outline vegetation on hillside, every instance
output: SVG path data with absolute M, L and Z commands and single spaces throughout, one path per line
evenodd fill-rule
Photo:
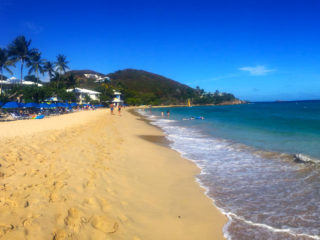
M 213 93 L 208 93 L 198 87 L 195 89 L 168 78 L 142 70 L 124 69 L 108 75 L 110 77 L 112 86 L 123 92 L 126 102 L 131 105 L 150 104 L 154 105 L 181 104 L 185 104 L 189 98 L 193 104 L 218 104 L 227 101 L 234 101 L 235 97 L 231 94 L 221 93 L 217 92 Z

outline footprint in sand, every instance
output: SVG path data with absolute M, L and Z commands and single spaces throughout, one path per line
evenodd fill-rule
M 93 216 L 90 222 L 91 222 L 92 227 L 105 233 L 114 233 L 118 230 L 119 226 L 119 224 L 111 219 L 108 218 L 104 216 Z
M 4 224 L 0 223 L 0 238 L 4 236 L 8 231 L 12 231 L 14 228 L 14 226 L 10 224 L 11 225 L 7 224 Z
M 55 190 L 51 192 L 49 196 L 49 202 L 57 202 L 59 200 L 59 196 Z
M 99 200 L 99 204 L 102 211 L 106 212 L 110 210 L 110 205 L 108 203 L 105 199 L 97 199 Z
M 95 198 L 86 198 L 83 203 L 83 205 L 85 205 L 96 206 L 97 204 L 95 200 L 93 199 Z
M 59 230 L 54 233 L 54 235 L 53 240 L 62 240 L 66 239 L 67 235 L 67 233 L 62 229 Z
M 70 208 L 68 211 L 68 215 L 65 219 L 64 221 L 68 228 L 72 229 L 75 232 L 79 232 L 81 225 L 81 224 L 87 222 L 82 219 L 86 219 L 85 218 L 81 216 L 81 211 L 76 208 Z
M 119 220 L 120 218 L 121 222 L 127 222 L 128 220 L 127 216 L 123 215 L 119 215 Z
M 94 181 L 88 180 L 86 182 L 82 184 L 83 189 L 90 188 L 94 187 L 96 185 L 92 182 Z

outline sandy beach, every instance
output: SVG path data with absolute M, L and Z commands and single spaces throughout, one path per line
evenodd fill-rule
M 191 162 L 180 157 L 178 153 L 167 147 L 162 132 L 131 113 L 124 111 L 122 116 L 110 115 L 109 110 L 86 111 L 39 120 L 29 120 L 10 122 L 0 122 L 0 239 L 124 239 L 128 240 L 199 239 L 224 239 L 222 229 L 227 220 L 214 206 L 209 198 L 205 196 L 204 191 L 195 180 L 194 176 L 199 173 L 199 169 Z

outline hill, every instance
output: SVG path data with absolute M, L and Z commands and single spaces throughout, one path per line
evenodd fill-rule
M 155 104 L 161 103 L 166 104 L 170 104 L 185 103 L 187 99 L 192 97 L 195 93 L 196 90 L 186 85 L 180 83 L 171 79 L 164 77 L 160 75 L 141 70 L 130 69 L 126 69 L 117 71 L 107 75 L 110 77 L 112 85 L 115 87 L 121 88 L 128 95 L 130 103 L 130 98 L 134 97 L 138 97 L 141 102 L 147 101 L 148 102 L 155 102 Z
M 154 105 L 169 104 L 186 104 L 187 100 L 190 98 L 193 104 L 218 104 L 226 102 L 232 102 L 237 100 L 232 94 L 226 93 L 221 93 L 217 91 L 214 93 L 207 93 L 202 89 L 198 88 L 194 89 L 186 85 L 160 75 L 141 70 L 131 69 L 126 69 L 107 74 L 104 74 L 89 70 L 74 70 L 66 73 L 66 78 L 73 76 L 76 80 L 76 85 L 81 88 L 86 88 L 98 91 L 102 93 L 101 96 L 104 102 L 112 97 L 112 89 L 120 90 L 123 94 L 126 103 L 131 105 L 150 104 Z

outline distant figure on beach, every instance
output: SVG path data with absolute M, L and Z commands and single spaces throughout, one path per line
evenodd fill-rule
M 121 115 L 121 109 L 122 107 L 119 103 L 118 110 L 118 115 Z
M 109 106 L 110 107 L 110 111 L 113 116 L 114 112 L 113 114 L 114 109 L 114 106 L 112 102 Z
M 161 115 L 163 118 L 164 116 L 164 112 L 162 110 Z
M 170 111 L 168 109 L 167 114 L 168 119 L 170 116 Z

